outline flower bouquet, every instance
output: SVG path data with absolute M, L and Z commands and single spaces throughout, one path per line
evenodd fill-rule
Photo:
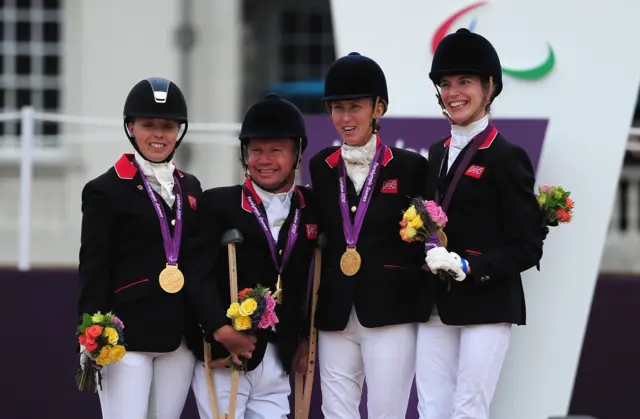
M 572 219 L 572 212 L 574 204 L 570 197 L 570 192 L 566 191 L 562 187 L 556 186 L 543 185 L 538 188 L 538 193 L 536 197 L 539 207 L 543 215 L 545 221 L 548 226 L 558 226 L 559 223 L 569 223 Z
M 276 302 L 274 298 L 271 294 L 271 290 L 258 284 L 255 288 L 246 288 L 239 292 L 238 297 L 238 302 L 231 304 L 227 311 L 227 317 L 232 320 L 232 324 L 235 330 L 248 333 L 252 331 L 270 329 L 274 327 L 279 321 L 275 312 Z M 230 369 L 246 371 L 246 359 L 239 357 L 244 365 L 240 366 L 230 362 Z
M 124 323 L 112 313 L 102 314 L 98 312 L 92 315 L 84 313 L 82 324 L 78 326 L 77 336 L 81 351 L 81 358 L 80 365 L 76 374 L 76 384 L 80 391 L 88 390 L 96 392 L 101 384 L 101 371 L 104 366 L 118 362 L 126 352 L 123 336 Z
M 411 200 L 409 208 L 403 212 L 403 217 L 400 223 L 401 227 L 400 234 L 403 240 L 407 242 L 424 241 L 427 250 L 436 247 L 446 247 L 446 236 L 443 231 L 447 221 L 447 217 L 442 208 L 433 201 L 425 201 L 418 197 Z
M 403 240 L 410 243 L 418 241 L 425 241 L 425 252 L 437 247 L 446 247 L 447 243 L 447 237 L 443 230 L 448 220 L 446 214 L 438 204 L 434 201 L 425 201 L 420 197 L 411 199 L 409 208 L 403 212 L 403 216 L 400 222 L 400 235 Z M 443 280 L 456 275 L 452 273 L 439 271 L 439 275 Z

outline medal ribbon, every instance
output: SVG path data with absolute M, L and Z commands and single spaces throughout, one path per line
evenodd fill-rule
M 177 177 L 174 172 L 174 192 L 176 196 L 175 200 L 176 206 L 176 217 L 173 235 L 171 235 L 165 211 L 162 205 L 159 201 L 148 180 L 135 161 L 134 164 L 137 167 L 148 195 L 151 200 L 159 218 L 166 258 L 168 265 L 175 266 L 177 263 L 181 242 L 182 224 L 182 193 L 180 184 Z
M 473 138 L 471 146 L 464 154 L 459 164 L 452 180 L 447 190 L 443 200 L 441 198 L 441 194 L 439 190 L 438 182 L 436 183 L 435 200 L 436 204 L 441 205 L 442 210 L 446 213 L 456 187 L 467 166 L 482 144 L 490 137 L 495 137 L 497 134 L 497 129 L 490 121 L 485 129 Z M 440 169 L 438 173 L 440 176 L 446 160 L 448 160 L 448 152 L 445 152 L 441 160 Z
M 349 213 L 349 209 L 347 193 L 346 170 L 344 161 L 341 156 L 339 163 L 339 168 L 340 172 L 339 181 L 339 193 L 344 235 L 347 243 L 347 248 L 355 248 L 363 224 L 364 218 L 371 200 L 373 187 L 379 174 L 382 160 L 384 156 L 383 151 L 386 152 L 387 146 L 381 143 L 377 149 L 369 170 L 365 184 L 361 194 L 353 225 Z
M 243 188 L 246 197 L 266 237 L 276 269 L 279 275 L 281 275 L 290 258 L 293 248 L 298 236 L 298 231 L 300 223 L 301 211 L 300 207 L 296 208 L 294 212 L 294 217 L 289 229 L 287 237 L 287 242 L 285 246 L 281 263 L 278 263 L 277 250 L 276 243 L 268 226 L 266 213 L 262 207 L 256 204 L 255 192 L 248 185 L 250 181 L 248 179 Z M 295 191 L 298 195 L 301 202 L 302 198 L 302 194 L 296 187 Z

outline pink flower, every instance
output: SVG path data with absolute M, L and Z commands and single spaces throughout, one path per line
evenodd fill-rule
M 279 321 L 279 320 L 275 312 L 276 311 L 270 311 L 269 314 L 272 326 L 272 327 L 276 325 Z
M 259 323 L 258 327 L 261 329 L 266 329 L 274 327 L 279 321 L 276 314 L 275 315 L 275 311 L 266 308 Z
M 270 295 L 266 295 L 268 296 L 265 296 L 267 310 L 272 311 L 274 311 L 276 306 L 276 302 L 274 298 Z
M 270 315 L 271 311 L 267 310 L 266 309 L 262 316 L 258 325 L 259 329 L 267 329 L 271 327 L 271 319 Z
M 444 228 L 448 220 L 446 215 L 439 205 L 438 205 L 433 201 L 426 201 L 425 206 L 426 210 L 430 217 L 439 227 Z

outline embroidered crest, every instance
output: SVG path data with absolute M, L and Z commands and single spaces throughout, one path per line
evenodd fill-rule
M 306 231 L 307 239 L 317 239 L 318 237 L 318 225 L 316 224 L 306 224 Z
M 188 195 L 188 199 L 190 207 L 194 210 L 197 210 L 197 202 L 196 198 L 190 195 Z
M 465 175 L 479 179 L 482 175 L 486 168 L 481 166 L 473 165 L 472 165 L 466 170 Z
M 396 179 L 391 179 L 383 182 L 383 184 L 381 190 L 382 193 L 397 193 L 398 191 L 398 180 Z

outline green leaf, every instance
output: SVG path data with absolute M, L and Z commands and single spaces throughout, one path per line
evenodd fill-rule
M 78 333 L 82 334 L 85 333 L 86 328 L 90 327 L 92 324 L 91 317 L 88 313 L 84 313 L 82 319 L 82 324 L 78 326 Z

